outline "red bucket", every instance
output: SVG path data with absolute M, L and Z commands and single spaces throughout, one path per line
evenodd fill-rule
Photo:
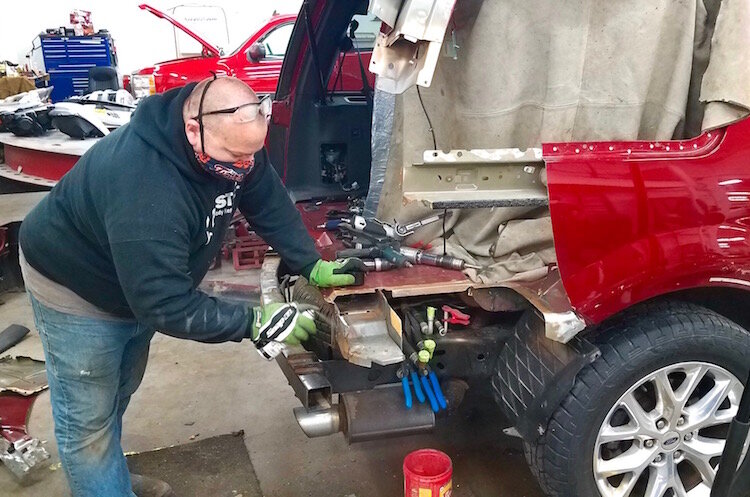
M 432 449 L 422 449 L 410 453 L 405 457 L 403 465 L 404 477 L 404 497 L 450 497 L 452 493 L 452 462 L 449 456 L 440 451 Z

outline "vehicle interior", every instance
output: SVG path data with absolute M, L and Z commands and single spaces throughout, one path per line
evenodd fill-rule
M 367 2 L 355 1 L 326 11 L 315 35 L 310 38 L 308 22 L 298 22 L 295 26 L 287 56 L 290 61 L 296 59 L 295 52 L 312 39 L 317 57 L 306 58 L 300 69 L 285 63 L 275 100 L 283 102 L 289 98 L 294 86 L 291 121 L 295 126 L 272 125 L 269 132 L 270 152 L 272 161 L 295 199 L 299 201 L 316 198 L 343 197 L 353 194 L 366 194 L 370 175 L 370 131 L 372 111 L 372 87 L 365 76 L 361 92 L 344 92 L 340 90 L 341 75 L 335 70 L 341 57 L 362 57 L 363 71 L 360 77 L 365 75 L 376 32 L 371 30 L 380 24 L 366 17 Z M 354 19 L 360 27 L 353 33 L 358 42 L 353 44 L 349 27 Z M 340 33 L 340 37 L 324 36 L 320 33 Z

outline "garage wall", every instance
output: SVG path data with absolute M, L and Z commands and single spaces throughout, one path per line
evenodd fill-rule
M 113 35 L 118 53 L 120 73 L 126 74 L 143 67 L 176 57 L 172 25 L 138 8 L 144 0 L 123 0 L 115 2 L 106 2 L 87 0 L 37 0 L 32 2 L 2 2 L 0 13 L 4 23 L 0 32 L 0 60 L 9 60 L 23 64 L 27 62 L 26 55 L 32 50 L 32 41 L 43 29 L 68 25 L 70 11 L 76 8 L 91 11 L 94 29 L 107 29 Z M 178 5 L 213 5 L 222 7 L 226 13 L 229 33 L 230 47 L 226 52 L 231 52 L 276 11 L 280 13 L 295 13 L 299 11 L 301 0 L 276 0 L 268 2 L 262 0 L 228 1 L 217 0 L 206 2 L 180 4 L 173 1 L 150 0 L 145 2 L 164 12 Z

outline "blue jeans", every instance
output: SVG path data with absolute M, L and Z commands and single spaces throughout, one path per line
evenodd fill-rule
M 47 307 L 31 296 L 36 325 L 43 345 L 57 442 L 60 459 L 74 497 L 133 497 L 129 473 L 121 446 L 122 418 L 130 399 L 142 380 L 148 357 L 149 346 L 154 330 L 136 322 L 112 321 L 66 314 Z

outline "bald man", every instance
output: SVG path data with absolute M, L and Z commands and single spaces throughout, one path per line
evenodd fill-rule
M 299 343 L 316 331 L 310 311 L 291 304 L 278 304 L 254 309 L 207 296 L 196 289 L 215 257 L 237 207 L 256 230 L 281 256 L 289 267 L 320 287 L 353 284 L 360 265 L 322 261 L 296 210 L 263 149 L 271 100 L 260 100 L 247 85 L 234 78 L 213 78 L 143 100 L 128 123 L 95 144 L 23 222 L 20 234 L 21 264 L 45 354 L 58 451 L 74 497 L 124 497 L 172 494 L 167 484 L 154 479 L 129 474 L 121 446 L 122 416 L 144 373 L 151 338 L 156 331 L 180 338 L 212 343 L 250 339 L 263 356 L 270 359 L 279 353 L 284 343 Z

